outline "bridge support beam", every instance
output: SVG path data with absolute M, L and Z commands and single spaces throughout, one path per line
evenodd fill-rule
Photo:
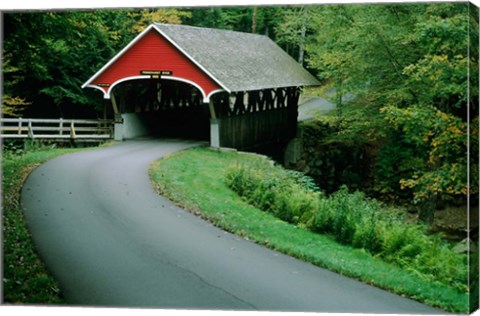
M 220 140 L 220 120 L 218 119 L 210 119 L 210 146 L 214 148 L 218 148 L 221 147 Z
M 114 140 L 117 141 L 122 141 L 124 140 L 123 133 L 123 119 L 120 112 L 119 112 L 115 96 L 113 92 L 113 90 L 110 94 L 111 101 L 114 112 Z
M 215 105 L 212 99 L 209 102 L 208 106 L 210 114 L 210 146 L 214 148 L 218 148 L 221 147 L 220 138 L 220 120 L 217 116 L 215 108 Z
M 123 133 L 123 119 L 121 115 L 122 114 L 114 114 L 114 140 L 117 141 L 122 141 L 124 140 Z

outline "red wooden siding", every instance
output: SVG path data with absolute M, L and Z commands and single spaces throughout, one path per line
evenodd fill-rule
M 111 86 L 101 86 L 106 94 L 113 84 L 118 81 L 128 77 L 140 76 L 142 70 L 158 70 L 173 71 L 172 76 L 194 82 L 203 89 L 204 97 L 208 96 L 212 91 L 221 89 L 220 86 L 159 33 L 155 30 L 151 29 L 138 41 L 133 45 L 121 56 L 89 84 L 94 85 L 100 85 L 107 84 Z M 164 78 L 169 79 L 166 75 Z

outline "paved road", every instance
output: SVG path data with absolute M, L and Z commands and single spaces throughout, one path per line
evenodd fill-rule
M 334 96 L 335 92 L 334 88 L 326 93 L 326 98 L 319 97 L 315 96 L 314 97 L 308 96 L 303 97 L 304 100 L 300 100 L 301 104 L 300 102 L 298 109 L 298 121 L 302 121 L 311 119 L 319 115 L 323 115 L 335 109 L 336 108 L 335 104 L 330 101 Z M 348 93 L 342 97 L 343 102 L 348 102 L 354 100 L 355 96 L 349 93 Z
M 299 104 L 298 111 L 298 121 L 302 121 L 310 119 L 315 117 L 315 116 L 327 113 L 332 110 L 335 109 L 335 105 L 331 102 L 324 98 L 318 97 L 314 97 L 309 99 L 301 104 Z
M 159 140 L 128 141 L 111 147 L 63 156 L 50 161 L 36 169 L 28 178 L 22 192 L 22 205 L 35 242 L 41 255 L 59 282 L 69 305 L 198 309 L 342 312 L 390 313 L 436 313 L 440 311 L 341 276 L 267 249 L 225 232 L 175 206 L 152 190 L 147 172 L 148 165 L 153 161 L 174 151 L 198 145 L 194 142 Z

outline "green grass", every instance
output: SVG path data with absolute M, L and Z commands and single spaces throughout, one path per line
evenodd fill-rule
M 40 164 L 52 158 L 68 153 L 76 152 L 85 149 L 73 149 L 65 148 L 43 150 L 21 151 L 14 155 L 3 150 L 2 169 L 3 176 L 2 191 L 3 210 L 2 214 L 3 242 L 3 302 L 10 304 L 63 304 L 64 300 L 58 285 L 49 273 L 37 254 L 20 207 L 20 194 L 22 186 L 31 171 Z
M 314 233 L 283 221 L 250 205 L 228 188 L 224 180 L 224 172 L 230 165 L 259 158 L 254 156 L 235 152 L 220 152 L 204 148 L 196 148 L 174 154 L 153 164 L 150 170 L 151 178 L 157 190 L 178 204 L 209 220 L 221 228 L 268 247 L 314 264 L 407 297 L 453 312 L 468 312 L 468 296 L 438 282 L 427 282 L 414 273 L 384 262 L 362 250 L 338 244 L 330 237 Z

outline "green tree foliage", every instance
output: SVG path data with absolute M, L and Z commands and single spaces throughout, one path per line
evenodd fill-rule
M 24 99 L 17 96 L 12 96 L 7 94 L 3 94 L 1 100 L 2 98 L 2 115 L 12 117 L 17 117 L 21 115 L 21 114 L 30 103 Z M 19 70 L 11 65 L 12 54 L 8 54 L 3 57 L 3 74 L 10 74 L 8 75 L 13 76 Z M 4 82 L 4 89 L 9 90 L 8 88 L 10 88 L 15 85 L 15 81 L 11 82 Z
M 478 88 L 469 91 L 469 79 L 472 86 L 478 87 L 478 77 L 469 77 L 469 68 L 478 69 L 478 49 L 469 52 L 469 39 L 478 44 L 478 17 L 468 3 L 441 3 L 434 4 L 343 5 L 317 7 L 311 11 L 313 27 L 317 31 L 307 46 L 310 65 L 318 70 L 321 76 L 336 92 L 337 115 L 342 129 L 334 138 L 350 139 L 354 142 L 376 144 L 378 151 L 375 167 L 375 190 L 379 193 L 406 197 L 411 196 L 423 212 L 427 221 L 432 221 L 433 211 L 440 201 L 449 200 L 477 193 L 477 189 L 467 190 L 467 124 L 467 107 L 477 110 L 478 98 Z M 344 101 L 347 94 L 355 96 L 351 101 Z M 471 29 L 476 35 L 471 36 Z
M 5 73 L 4 78 L 6 94 L 19 97 L 32 103 L 28 110 L 27 115 L 65 117 L 95 113 L 95 107 L 101 108 L 100 98 L 91 91 L 82 90 L 81 86 L 83 82 L 117 52 L 132 36 L 127 18 L 124 11 L 97 11 L 93 12 L 65 12 L 13 13 L 5 14 L 4 53 L 5 57 L 11 55 L 10 66 L 14 68 L 14 72 Z
M 198 8 L 190 9 L 191 17 L 185 20 L 185 24 L 193 25 L 201 27 L 224 29 L 251 33 L 252 29 L 252 23 L 253 7 L 211 7 L 209 8 Z
M 9 70 L 4 73 L 4 94 L 32 103 L 25 110 L 25 116 L 77 117 L 98 115 L 103 106 L 102 99 L 97 91 L 81 89 L 81 85 L 130 41 L 141 29 L 154 20 L 165 23 L 180 23 L 182 19 L 189 16 L 188 12 L 172 9 L 163 10 L 143 10 L 139 11 L 123 10 L 111 10 L 59 12 L 11 13 L 4 14 L 4 56 L 8 57 L 8 65 L 4 62 L 4 67 Z
M 284 9 L 282 16 L 282 21 L 276 26 L 277 40 L 280 45 L 284 45 L 287 52 L 296 57 L 299 63 L 303 64 L 304 60 L 304 56 L 307 39 L 307 32 L 312 30 L 308 29 L 312 22 L 312 14 L 310 14 L 308 6 L 299 6 Z M 294 51 L 298 49 L 298 52 Z
M 144 9 L 140 11 L 136 11 L 129 13 L 129 16 L 133 18 L 136 22 L 133 26 L 133 30 L 139 33 L 152 23 L 178 24 L 182 24 L 182 19 L 191 17 L 191 12 L 189 12 L 172 8 L 167 8 L 165 9 Z
M 276 35 L 276 26 L 281 20 L 284 13 L 284 8 L 279 6 L 267 7 L 220 7 L 200 8 L 190 9 L 191 17 L 185 19 L 183 23 L 203 27 L 223 29 L 251 33 L 255 25 L 255 33 L 266 35 L 274 39 Z M 256 11 L 255 18 L 254 18 L 254 11 Z
M 414 190 L 414 203 L 425 202 L 435 203 L 440 196 L 444 199 L 468 195 L 467 178 L 467 157 L 466 153 L 467 143 L 466 133 L 467 129 L 467 124 L 457 117 L 451 114 L 447 114 L 432 106 L 420 106 L 416 105 L 408 108 L 399 108 L 392 106 L 382 108 L 386 119 L 400 134 L 404 142 L 415 149 L 409 157 L 404 157 L 408 161 L 417 161 L 412 167 L 412 175 L 408 178 L 400 179 L 401 189 L 410 188 Z M 421 211 L 422 218 L 428 220 L 431 213 L 425 204 Z

